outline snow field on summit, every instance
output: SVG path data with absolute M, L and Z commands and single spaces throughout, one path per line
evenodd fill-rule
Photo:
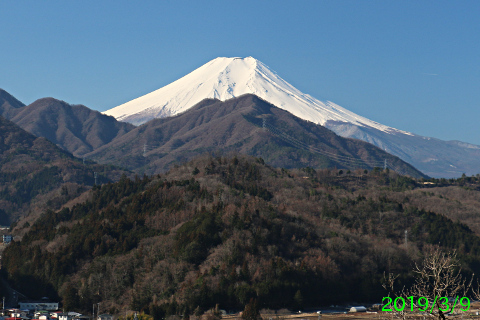
M 328 120 L 350 123 L 364 127 L 371 127 L 387 133 L 400 133 L 411 135 L 413 134 L 389 127 L 367 119 L 345 109 L 340 106 L 329 101 L 323 102 L 303 93 L 284 80 L 264 64 L 252 57 L 242 58 L 231 58 L 219 57 L 207 63 L 185 76 L 170 84 L 150 93 L 104 112 L 122 121 L 130 122 L 137 125 L 144 123 L 151 119 L 172 116 L 184 112 L 199 102 L 207 98 L 213 98 L 223 101 L 246 94 L 253 94 L 301 118 L 324 126 Z

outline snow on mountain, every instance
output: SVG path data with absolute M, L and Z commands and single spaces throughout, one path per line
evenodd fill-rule
M 223 101 L 246 94 L 253 94 L 274 105 L 289 112 L 298 117 L 326 127 L 341 136 L 367 141 L 413 165 L 426 174 L 435 177 L 458 177 L 465 173 L 469 175 L 478 173 L 480 166 L 480 146 L 473 145 L 457 141 L 446 141 L 421 136 L 384 125 L 358 115 L 330 101 L 320 101 L 309 95 L 301 92 L 283 79 L 261 62 L 251 57 L 243 58 L 229 58 L 221 57 L 211 61 L 178 80 L 155 91 L 104 112 L 108 115 L 114 116 L 117 120 L 129 122 L 138 125 L 155 118 L 167 117 L 182 113 L 206 98 L 215 98 Z
M 249 93 L 257 96 L 305 120 L 324 125 L 328 120 L 351 123 L 359 126 L 370 127 L 389 133 L 399 132 L 406 134 L 411 134 L 383 125 L 360 116 L 330 101 L 323 102 L 303 93 L 284 80 L 264 64 L 252 57 L 242 58 L 227 58 L 221 57 L 211 61 L 178 80 L 155 91 L 114 108 L 104 113 L 113 116 L 118 120 L 130 122 L 138 125 L 154 118 L 172 116 L 185 111 L 205 98 L 215 98 L 223 101 Z

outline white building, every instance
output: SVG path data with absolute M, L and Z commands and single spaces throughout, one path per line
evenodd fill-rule
M 54 311 L 58 310 L 58 307 L 59 303 L 57 302 L 52 302 L 46 299 L 41 299 L 43 300 L 37 300 L 33 301 L 33 300 L 29 301 L 25 301 L 19 302 L 20 308 L 20 309 L 24 310 L 37 311 L 41 310 Z
M 367 311 L 366 307 L 362 306 L 354 306 L 349 309 L 349 312 L 355 313 L 356 312 L 365 312 Z

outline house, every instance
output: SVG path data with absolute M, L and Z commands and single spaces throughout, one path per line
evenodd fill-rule
M 70 313 L 58 313 L 57 315 L 57 319 L 60 320 L 73 320 L 74 316 L 69 314 Z
M 41 311 L 36 311 L 34 314 L 34 318 L 40 320 L 49 320 L 50 316 L 48 311 L 44 310 L 39 310 Z
M 27 318 L 28 311 L 17 309 L 11 309 L 10 312 L 10 316 L 13 318 L 19 319 L 23 318 Z
M 70 312 L 66 313 L 57 313 L 57 319 L 60 320 L 83 320 L 90 319 L 90 317 L 82 315 L 82 314 L 75 312 Z

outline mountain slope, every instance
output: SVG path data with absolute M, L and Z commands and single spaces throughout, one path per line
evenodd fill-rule
M 287 308 L 295 310 L 332 304 L 381 300 L 386 294 L 381 285 L 385 272 L 395 271 L 408 284 L 412 267 L 432 245 L 440 245 L 444 250 L 456 249 L 463 261 L 461 265 L 478 274 L 480 263 L 480 195 L 480 179 L 473 177 L 428 188 L 412 179 L 389 172 L 371 172 L 365 175 L 349 174 L 338 175 L 338 170 L 290 170 L 276 169 L 250 157 L 206 157 L 195 159 L 164 174 L 132 180 L 125 179 L 90 190 L 88 201 L 57 212 L 46 212 L 30 229 L 21 242 L 10 245 L 3 254 L 2 268 L 18 291 L 25 292 L 32 298 L 61 295 L 64 309 L 90 311 L 93 302 L 101 302 L 102 308 L 123 313 L 125 309 L 143 310 L 157 320 L 173 314 L 186 316 L 207 310 L 217 305 L 226 310 L 241 310 L 251 298 L 257 298 L 262 308 Z M 463 224 L 467 216 L 475 231 Z M 403 241 L 408 230 L 408 246 Z
M 51 98 L 46 98 L 40 99 L 27 106 L 24 105 L 4 91 L 0 91 L 0 115 L 10 120 L 18 125 L 25 130 L 39 137 L 44 137 L 76 156 L 81 156 L 94 150 L 133 129 L 135 126 L 128 123 L 120 122 L 111 117 L 90 109 L 82 105 L 71 105 L 63 101 Z
M 216 58 L 178 80 L 153 92 L 106 111 L 105 114 L 111 115 L 120 120 L 138 124 L 144 123 L 154 118 L 168 117 L 184 112 L 205 98 L 219 99 L 223 101 L 245 94 L 253 94 L 303 119 L 325 126 L 342 136 L 359 139 L 372 143 L 386 151 L 395 155 L 408 162 L 428 175 L 438 177 L 458 177 L 464 173 L 471 175 L 479 172 L 480 162 L 480 146 L 425 137 L 383 125 L 360 116 L 330 101 L 320 101 L 296 89 L 258 60 L 248 56 L 248 58 Z
M 67 152 L 59 148 L 43 137 L 36 137 L 22 129 L 12 122 L 0 116 L 0 225 L 8 225 L 21 216 L 32 214 L 38 214 L 47 208 L 56 209 L 67 201 L 74 198 L 94 185 L 94 171 L 99 173 L 98 182 L 107 182 L 118 178 L 121 172 L 111 167 L 100 165 L 84 164 Z
M 14 117 L 25 105 L 14 97 L 4 90 L 0 88 L 0 115 L 8 119 L 10 119 Z
M 444 141 L 439 139 L 415 135 L 391 134 L 370 128 L 366 127 L 361 127 L 346 123 L 327 121 L 325 126 L 340 135 L 362 140 L 371 143 L 409 163 L 413 164 L 416 168 L 432 177 L 439 177 L 450 178 L 459 177 L 464 173 L 470 176 L 480 173 L 480 146 L 458 141 Z
M 236 152 L 261 157 L 269 164 L 280 167 L 293 168 L 310 166 L 316 168 L 335 167 L 349 169 L 383 167 L 385 159 L 389 166 L 403 173 L 418 177 L 424 176 L 414 168 L 395 157 L 367 143 L 358 140 L 342 138 L 325 128 L 303 120 L 253 95 L 248 94 L 224 102 L 212 99 L 205 100 L 178 116 L 152 120 L 93 152 L 87 156 L 101 162 L 121 165 L 133 170 L 140 170 L 150 174 L 164 171 L 174 164 L 188 160 L 196 155 L 207 152 Z

